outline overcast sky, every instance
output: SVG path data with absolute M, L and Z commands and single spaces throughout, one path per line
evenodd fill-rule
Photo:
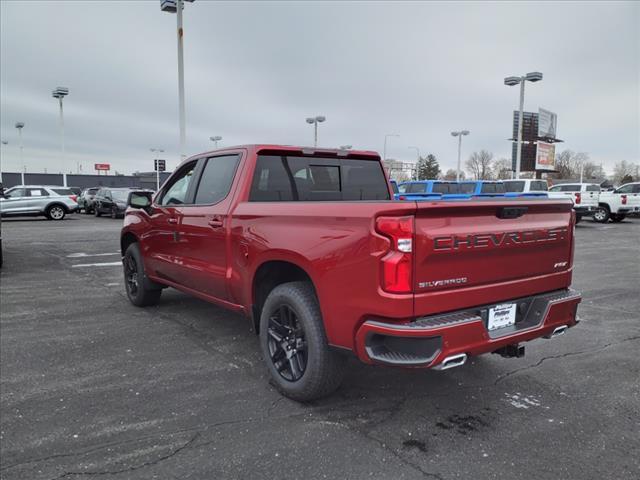
M 561 147 L 586 152 L 610 171 L 615 161 L 640 161 L 640 2 L 387 3 L 383 2 L 218 2 L 198 0 L 184 9 L 187 154 L 211 149 L 210 135 L 222 135 L 222 145 L 249 143 L 313 144 L 313 130 L 304 117 L 321 114 L 328 118 L 319 128 L 319 146 L 335 147 L 344 144 L 382 152 L 385 134 L 396 133 L 401 137 L 389 139 L 388 156 L 403 160 L 416 158 L 409 145 L 437 155 L 443 170 L 454 167 L 458 148 L 450 130 L 467 129 L 472 133 L 463 140 L 463 158 L 475 150 L 488 149 L 498 156 L 510 156 L 511 119 L 518 102 L 518 88 L 503 86 L 503 77 L 543 71 L 544 81 L 526 86 L 525 110 L 544 108 L 558 113 L 558 136 L 567 142 Z M 75 171 L 78 161 L 89 172 L 96 162 L 110 162 L 113 169 L 126 173 L 152 169 L 151 147 L 163 148 L 171 170 L 179 159 L 176 15 L 160 12 L 160 1 L 1 1 L 1 127 L 3 172 L 21 170 L 15 121 L 23 121 L 24 157 L 27 171 Z M 65 100 L 66 159 L 61 157 L 57 104 L 50 91 L 57 86 L 67 86 L 71 93 Z

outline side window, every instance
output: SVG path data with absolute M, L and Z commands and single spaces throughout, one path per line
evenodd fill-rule
M 204 205 L 217 203 L 222 200 L 228 195 L 239 160 L 240 155 L 226 155 L 228 156 L 213 157 L 208 159 L 206 165 L 203 170 L 198 186 L 194 203 Z
M 27 194 L 24 188 L 17 188 L 9 191 L 4 194 L 9 197 L 14 198 L 19 197 L 23 197 Z
M 599 185 L 587 185 L 586 191 L 591 192 L 599 192 L 600 190 L 600 189 Z
M 38 188 L 39 189 L 28 189 L 27 194 L 27 195 L 31 197 L 35 197 L 48 196 L 48 192 L 46 190 Z
M 632 193 L 633 186 L 632 184 L 628 184 L 621 187 L 616 190 L 616 193 L 626 193 L 624 194 Z
M 402 184 L 398 185 L 398 193 L 405 193 L 407 188 L 407 184 Z
M 530 185 L 530 191 L 547 191 L 547 186 L 546 182 L 542 181 L 532 181 Z
M 523 181 L 506 181 L 508 182 L 504 182 L 505 190 L 508 192 L 524 192 L 525 186 L 525 182 Z M 534 188 L 534 183 L 539 183 L 537 182 L 532 182 L 531 185 L 531 189 L 533 192 Z
M 640 193 L 640 184 L 636 184 L 634 185 L 633 186 L 633 193 Z
M 178 205 L 184 204 L 187 200 L 187 194 L 197 162 L 197 160 L 194 160 L 183 167 L 165 188 L 160 199 L 159 204 L 163 206 Z
M 496 184 L 488 183 L 483 183 L 481 187 L 481 193 L 496 193 Z

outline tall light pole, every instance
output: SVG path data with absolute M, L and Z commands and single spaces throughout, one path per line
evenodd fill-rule
M 21 184 L 25 186 L 25 174 L 26 166 L 24 165 L 23 154 L 22 130 L 26 124 L 23 122 L 15 122 L 15 128 L 18 129 L 19 141 L 20 162 L 22 166 L 21 177 Z
M 154 148 L 150 148 L 150 152 L 154 153 L 154 167 L 156 171 L 156 192 L 160 191 L 159 190 L 160 176 L 160 171 L 158 159 L 158 155 L 155 155 L 155 153 L 164 153 L 164 149 Z
M 514 86 L 520 84 L 520 100 L 519 104 L 518 127 L 516 157 L 516 161 L 515 178 L 519 180 L 521 165 L 522 133 L 523 127 L 523 119 L 524 97 L 525 83 L 526 81 L 535 82 L 539 81 L 543 79 L 543 74 L 539 72 L 530 72 L 523 76 L 512 76 L 504 78 L 504 84 L 508 86 Z
M 176 13 L 177 17 L 177 32 L 178 54 L 178 82 L 179 104 L 179 117 L 180 139 L 180 152 L 181 160 L 185 158 L 186 129 L 185 122 L 185 104 L 184 81 L 183 46 L 183 37 L 184 35 L 182 17 L 182 11 L 184 7 L 184 2 L 192 2 L 195 0 L 161 0 L 161 10 L 170 13 Z
M 327 119 L 323 116 L 318 116 L 314 117 L 310 117 L 306 118 L 306 122 L 309 124 L 313 124 L 314 126 L 314 147 L 317 147 L 318 135 L 318 124 L 323 122 Z
M 383 157 L 383 161 L 386 160 L 387 144 L 387 139 L 390 137 L 400 137 L 400 135 L 398 134 L 385 134 L 384 141 Z
M 469 130 L 462 130 L 460 131 L 455 131 L 451 132 L 451 136 L 458 137 L 458 151 L 457 164 L 456 181 L 458 182 L 460 181 L 461 167 L 461 145 L 462 137 L 470 134 Z
M 63 98 L 69 94 L 69 89 L 65 87 L 58 87 L 52 91 L 52 97 L 58 99 L 59 103 L 59 117 L 61 141 L 61 147 L 62 159 L 61 164 L 64 165 L 65 161 L 65 146 L 64 127 L 63 104 Z M 63 183 L 66 188 L 67 185 L 67 178 L 66 173 L 63 176 Z
M 214 141 L 214 148 L 217 149 L 218 147 L 218 141 L 220 141 L 222 140 L 222 136 L 211 136 L 210 139 L 213 143 Z

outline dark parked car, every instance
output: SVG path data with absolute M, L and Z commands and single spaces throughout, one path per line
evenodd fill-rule
M 79 210 L 84 210 L 84 213 L 87 214 L 93 213 L 93 207 L 95 196 L 101 187 L 95 187 L 91 188 L 84 189 L 81 193 L 78 198 L 78 206 Z
M 93 207 L 94 215 L 98 217 L 104 214 L 110 215 L 113 218 L 123 217 L 127 206 L 129 196 L 131 192 L 152 192 L 151 190 L 136 188 L 100 188 L 95 195 L 93 202 Z

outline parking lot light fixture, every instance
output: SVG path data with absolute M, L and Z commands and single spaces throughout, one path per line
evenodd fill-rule
M 309 124 L 313 124 L 314 126 L 314 147 L 317 147 L 318 135 L 318 124 L 323 122 L 327 119 L 326 118 L 325 116 L 318 115 L 320 116 L 306 118 L 306 122 Z
M 543 74 L 540 72 L 530 72 L 523 76 L 512 76 L 504 78 L 504 84 L 508 86 L 513 86 L 520 85 L 520 98 L 519 102 L 518 125 L 516 159 L 515 178 L 520 179 L 522 142 L 523 120 L 524 96 L 525 82 L 529 81 L 533 83 L 543 80 Z
M 398 134 L 385 134 L 384 140 L 383 157 L 383 161 L 386 160 L 387 144 L 387 139 L 390 137 L 400 137 L 400 135 Z
M 462 137 L 470 134 L 469 130 L 462 130 L 456 131 L 451 132 L 451 136 L 458 137 L 458 151 L 457 162 L 456 181 L 459 182 L 461 174 L 461 145 Z
M 19 143 L 19 149 L 20 155 L 19 153 L 20 162 L 22 166 L 21 177 L 21 184 L 25 186 L 25 175 L 24 175 L 26 168 L 24 164 L 23 155 L 23 147 L 22 130 L 26 124 L 23 122 L 15 122 L 15 128 L 18 129 Z
M 66 87 L 58 87 L 52 91 L 52 97 L 58 99 L 59 103 L 59 118 L 61 142 L 61 147 L 62 159 L 61 164 L 64 165 L 65 159 L 65 141 L 64 126 L 63 103 L 63 98 L 69 94 L 69 89 Z M 63 176 L 63 181 L 65 188 L 67 185 L 67 178 L 65 173 Z
M 176 13 L 177 19 L 177 33 L 178 55 L 178 73 L 179 107 L 180 150 L 180 154 L 181 160 L 185 158 L 186 130 L 185 109 L 184 76 L 183 49 L 183 37 L 184 35 L 182 13 L 185 1 L 191 3 L 195 0 L 161 0 L 160 2 L 162 11 L 170 13 Z
M 217 149 L 218 147 L 218 142 L 222 140 L 222 136 L 211 136 L 210 139 L 213 143 L 214 141 L 214 148 Z

